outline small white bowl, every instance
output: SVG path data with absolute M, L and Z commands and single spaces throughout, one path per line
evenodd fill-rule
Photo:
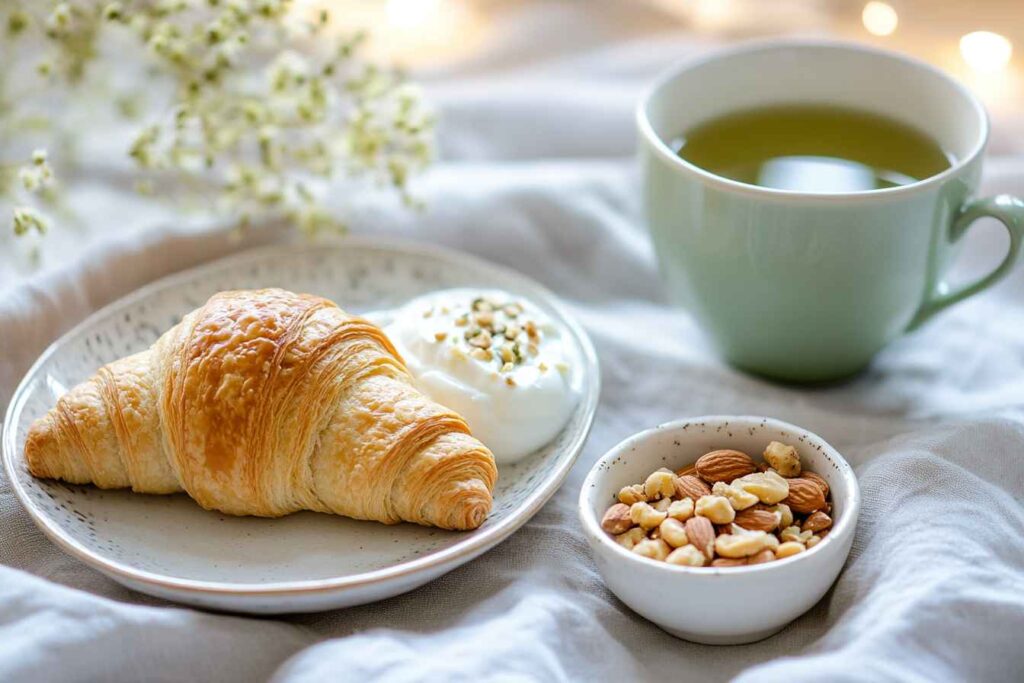
M 860 491 L 855 475 L 846 461 L 822 438 L 806 430 L 778 420 L 748 416 L 704 416 L 667 423 L 635 435 L 615 446 L 595 464 L 584 482 L 579 501 L 581 522 L 599 569 L 607 585 L 626 605 L 674 636 L 704 644 L 736 644 L 753 642 L 771 636 L 819 601 L 837 577 L 850 551 L 860 506 Z M 644 481 L 650 473 L 662 467 L 681 469 L 708 451 L 726 448 L 741 450 L 757 458 L 772 439 L 796 446 L 805 468 L 822 476 L 831 487 L 833 527 L 825 539 L 813 548 L 795 556 L 758 565 L 724 568 L 696 568 L 672 565 L 642 557 L 623 548 L 599 527 L 601 518 L 623 486 Z

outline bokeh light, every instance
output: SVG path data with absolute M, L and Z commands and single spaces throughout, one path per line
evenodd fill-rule
M 965 62 L 973 69 L 980 72 L 992 72 L 1001 70 L 1009 64 L 1012 54 L 1012 44 L 1007 38 L 997 33 L 986 31 L 977 31 L 964 35 L 960 40 L 960 52 Z
M 892 34 L 897 28 L 899 20 L 896 10 L 890 5 L 884 2 L 873 0 L 865 5 L 862 12 L 862 22 L 866 30 L 875 36 L 887 36 Z

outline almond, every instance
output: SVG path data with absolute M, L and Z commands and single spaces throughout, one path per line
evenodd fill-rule
M 711 562 L 711 567 L 725 567 L 744 566 L 748 563 L 746 558 L 717 558 Z
M 703 479 L 711 483 L 721 481 L 728 482 L 756 471 L 757 467 L 751 458 L 744 453 L 734 450 L 717 450 L 705 454 L 698 459 L 695 464 L 698 475 Z
M 686 535 L 690 543 L 700 550 L 710 559 L 713 558 L 715 537 L 715 530 L 711 522 L 706 517 L 692 517 L 686 521 L 685 526 Z
M 691 464 L 676 471 L 676 476 L 696 475 L 696 468 L 694 464 Z
M 630 512 L 630 506 L 621 503 L 617 503 L 609 508 L 606 512 L 601 522 L 602 529 L 608 533 L 617 535 L 628 531 L 633 525 Z
M 676 496 L 680 498 L 689 497 L 696 501 L 702 497 L 711 494 L 711 490 L 709 486 L 696 476 L 690 475 L 683 475 L 675 478 L 674 483 Z
M 831 527 L 832 523 L 832 519 L 826 514 L 820 511 L 815 511 L 807 517 L 801 528 L 802 531 L 811 531 L 817 534 L 822 531 Z
M 750 508 L 737 513 L 733 522 L 739 526 L 749 530 L 758 530 L 768 532 L 774 531 L 779 525 L 781 518 L 781 513 L 767 510 Z
M 804 477 L 788 479 L 789 489 L 789 494 L 782 502 L 790 507 L 793 512 L 800 514 L 808 514 L 824 507 L 826 503 L 824 494 L 816 482 Z
M 805 471 L 800 476 L 803 478 L 808 479 L 816 483 L 822 490 L 824 496 L 827 497 L 830 490 L 828 483 L 819 475 L 813 472 Z

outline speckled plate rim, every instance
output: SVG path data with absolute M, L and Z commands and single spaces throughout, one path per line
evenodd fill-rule
M 389 237 L 351 235 L 325 245 L 274 245 L 252 249 L 161 278 L 99 309 L 60 337 L 47 348 L 23 377 L 11 399 L 3 425 L 3 466 L 13 491 L 36 525 L 64 551 L 108 575 L 172 590 L 238 596 L 304 595 L 365 587 L 433 569 L 441 569 L 464 558 L 468 561 L 502 542 L 534 516 L 561 486 L 578 457 L 591 430 L 600 394 L 600 374 L 597 356 L 589 336 L 567 309 L 549 289 L 517 271 L 456 250 Z M 561 451 L 561 460 L 545 484 L 529 495 L 519 509 L 494 526 L 478 534 L 420 558 L 388 567 L 342 577 L 261 584 L 239 584 L 178 578 L 138 569 L 107 558 L 86 548 L 35 507 L 16 474 L 16 460 L 19 456 L 15 436 L 15 426 L 27 399 L 29 381 L 49 358 L 58 352 L 69 339 L 114 310 L 208 274 L 252 261 L 257 262 L 287 250 L 293 255 L 307 252 L 320 254 L 326 249 L 371 249 L 448 261 L 456 260 L 476 268 L 487 268 L 514 282 L 516 289 L 552 310 L 574 339 L 582 356 L 585 388 L 581 401 L 585 416 L 581 426 L 567 447 Z

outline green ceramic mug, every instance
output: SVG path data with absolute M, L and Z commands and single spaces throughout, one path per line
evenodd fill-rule
M 784 380 L 805 382 L 837 379 L 860 371 L 885 344 L 943 309 L 996 283 L 1019 261 L 1024 241 L 1024 201 L 1006 195 L 975 199 L 989 126 L 983 106 L 968 90 L 935 67 L 907 57 L 859 45 L 830 42 L 786 41 L 748 44 L 691 62 L 663 77 L 639 106 L 638 115 L 646 215 L 660 266 L 672 296 L 692 312 L 729 362 L 745 370 Z M 793 102 L 839 105 L 869 110 L 920 128 L 956 156 L 956 164 L 939 174 L 911 185 L 879 190 L 834 194 L 814 194 L 752 186 L 716 176 L 678 157 L 666 143 L 697 123 L 740 109 Z M 977 281 L 950 291 L 943 279 L 971 222 L 985 215 L 999 219 L 1010 234 L 1010 247 L 999 267 Z

